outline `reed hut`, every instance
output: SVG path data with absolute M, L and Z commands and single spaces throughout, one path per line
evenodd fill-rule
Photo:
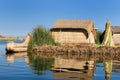
M 92 43 L 90 44 L 95 44 L 95 33 L 94 24 L 92 20 L 57 20 L 56 22 L 51 29 L 50 28 L 53 37 L 56 43 L 57 42 L 63 44 L 88 44 Z
M 112 35 L 115 46 L 120 46 L 120 26 L 111 26 L 112 30 Z

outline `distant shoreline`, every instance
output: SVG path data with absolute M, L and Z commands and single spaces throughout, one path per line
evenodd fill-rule
M 0 41 L 8 41 L 21 40 L 25 40 L 25 38 L 21 37 L 3 37 L 1 38 L 0 36 Z
M 25 37 L 20 37 L 10 36 L 6 36 L 0 35 L 0 41 L 8 41 L 21 40 L 25 40 Z

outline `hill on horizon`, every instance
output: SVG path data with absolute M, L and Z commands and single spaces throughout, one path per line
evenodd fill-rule
M 0 40 L 24 40 L 25 38 L 25 36 L 12 36 L 4 35 L 0 34 Z

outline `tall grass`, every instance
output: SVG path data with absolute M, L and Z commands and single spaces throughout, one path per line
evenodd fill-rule
M 51 35 L 49 30 L 48 30 L 42 26 L 37 26 L 37 27 L 33 29 L 32 34 L 32 38 L 30 40 L 28 47 L 28 52 L 32 52 L 33 48 L 37 46 L 48 45 L 56 45 L 56 42 L 55 44 L 54 40 Z

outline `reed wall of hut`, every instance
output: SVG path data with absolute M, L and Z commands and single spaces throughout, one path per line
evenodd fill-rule
M 120 34 L 113 34 L 113 38 L 115 45 L 120 45 Z
M 89 43 L 95 43 L 95 38 L 93 37 L 95 37 L 92 31 L 94 30 L 94 26 L 92 21 L 88 21 L 82 20 L 84 21 L 80 20 L 58 20 L 53 27 L 52 29 L 51 27 L 51 32 L 53 37 L 56 43 L 57 42 L 62 44 L 66 44 L 70 43 L 75 44 L 81 43 L 79 44 L 83 43 L 82 44 L 86 43 L 84 44 Z
M 120 26 L 111 26 L 112 30 L 112 35 L 115 46 L 120 46 Z

